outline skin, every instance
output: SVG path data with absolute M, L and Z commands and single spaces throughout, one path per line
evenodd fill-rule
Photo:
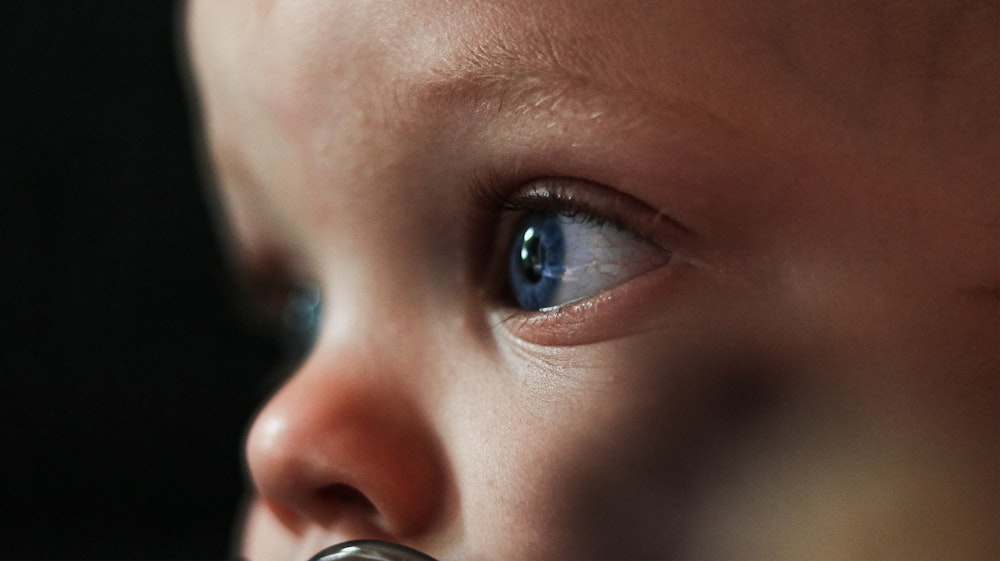
M 444 559 L 769 558 L 996 558 L 1000 423 L 998 375 L 998 40 L 996 3 L 658 2 L 373 2 L 194 0 L 187 9 L 188 40 L 209 158 L 241 268 L 257 276 L 283 275 L 316 283 L 323 295 L 323 322 L 313 348 L 258 414 L 247 437 L 247 460 L 254 489 L 239 536 L 239 551 L 252 560 L 304 559 L 327 545 L 364 536 L 402 542 Z M 627 273 L 589 297 L 546 312 L 518 311 L 502 288 L 510 232 L 490 218 L 474 185 L 494 176 L 509 194 L 548 178 L 563 178 L 564 190 L 636 234 L 634 250 L 656 265 Z

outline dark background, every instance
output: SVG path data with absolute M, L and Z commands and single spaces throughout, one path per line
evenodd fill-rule
M 263 333 L 250 329 L 238 307 L 196 168 L 189 108 L 181 77 L 177 32 L 178 8 L 172 1 L 79 1 L 1 0 L 0 9 L 0 389 L 0 558 L 39 559 L 220 559 L 229 556 L 232 520 L 244 486 L 239 443 L 248 419 L 266 391 L 263 380 L 277 359 L 277 347 Z

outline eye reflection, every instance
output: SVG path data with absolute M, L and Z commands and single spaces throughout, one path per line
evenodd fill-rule
M 522 218 L 509 243 L 507 271 L 510 290 L 519 307 L 525 310 L 541 311 L 599 294 L 667 262 L 670 256 L 669 252 L 645 240 L 628 230 L 584 212 L 567 212 L 548 211 L 529 213 Z
M 519 229 L 512 248 L 509 266 L 510 281 L 515 297 L 522 308 L 537 310 L 551 305 L 562 279 L 565 244 L 562 229 L 555 218 L 546 214 L 532 214 L 526 218 Z

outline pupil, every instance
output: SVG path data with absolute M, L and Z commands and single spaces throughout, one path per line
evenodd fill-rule
M 522 240 L 522 246 L 520 251 L 521 265 L 522 273 L 529 282 L 536 283 L 542 280 L 545 257 L 545 250 L 541 243 L 541 240 L 534 227 L 530 227 L 525 230 Z

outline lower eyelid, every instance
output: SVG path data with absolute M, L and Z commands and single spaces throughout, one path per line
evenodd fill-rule
M 671 259 L 661 265 L 600 294 L 541 311 L 526 311 L 503 309 L 493 312 L 493 324 L 513 338 L 531 344 L 546 346 L 575 346 L 616 339 L 651 328 L 650 322 L 666 322 L 662 314 L 652 313 L 657 295 L 663 295 L 664 300 L 677 297 L 673 285 L 682 282 L 686 270 L 697 270 Z

